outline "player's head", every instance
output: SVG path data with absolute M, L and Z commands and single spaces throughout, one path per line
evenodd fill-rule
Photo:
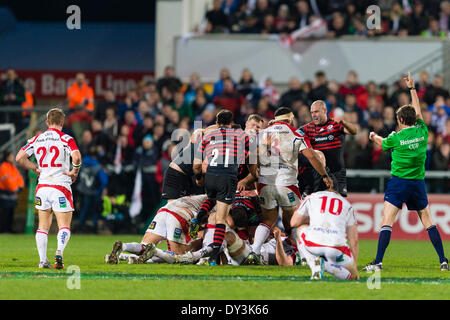
M 60 126 L 60 130 L 63 127 L 65 119 L 65 115 L 63 111 L 59 108 L 53 108 L 47 112 L 47 118 L 46 123 L 48 127 L 54 127 L 59 128 Z
M 294 116 L 291 109 L 287 107 L 281 107 L 277 109 L 274 114 L 275 121 L 285 122 L 286 123 L 293 126 Z
M 219 112 L 216 117 L 216 122 L 218 126 L 231 126 L 233 123 L 233 114 L 231 111 L 227 110 L 223 110 Z
M 327 109 L 326 104 L 325 102 L 321 100 L 317 100 L 312 103 L 310 110 L 312 119 L 313 119 L 314 124 L 318 125 L 326 122 L 327 120 Z
M 241 228 L 247 228 L 248 224 L 248 216 L 246 211 L 244 207 L 238 206 L 236 206 L 230 210 L 230 216 L 233 221 L 234 226 L 232 227 L 236 229 Z
M 416 113 L 414 108 L 410 105 L 404 105 L 398 109 L 396 113 L 398 124 L 399 126 L 403 125 L 404 126 L 412 126 L 415 124 L 416 118 Z
M 258 134 L 261 129 L 263 125 L 264 120 L 263 119 L 260 115 L 256 114 L 251 114 L 248 118 L 245 125 L 245 131 L 248 132 L 253 132 L 257 134 Z

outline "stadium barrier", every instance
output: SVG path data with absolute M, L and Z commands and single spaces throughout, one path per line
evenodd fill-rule
M 352 193 L 348 195 L 348 199 L 354 208 L 358 223 L 359 238 L 363 239 L 377 239 L 381 228 L 384 194 Z M 429 240 L 428 235 L 419 218 L 416 212 L 407 210 L 405 205 L 397 216 L 393 228 L 392 239 L 411 240 Z M 438 228 L 443 241 L 450 241 L 450 195 L 429 194 L 428 197 L 431 214 L 434 222 Z

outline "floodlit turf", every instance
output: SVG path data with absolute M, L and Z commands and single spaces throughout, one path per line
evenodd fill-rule
M 352 282 L 338 281 L 326 273 L 324 281 L 309 281 L 310 272 L 307 267 L 249 266 L 240 267 L 230 266 L 209 267 L 205 266 L 155 265 L 129 265 L 123 262 L 119 265 L 108 265 L 104 263 L 104 256 L 111 250 L 113 242 L 119 239 L 125 242 L 139 241 L 141 236 L 88 236 L 73 234 L 65 251 L 65 270 L 43 270 L 37 268 L 38 260 L 34 236 L 16 235 L 0 235 L 0 299 L 197 299 L 201 300 L 214 299 L 367 299 L 449 299 L 450 281 L 450 272 L 440 272 L 437 256 L 430 242 L 424 241 L 392 241 L 387 251 L 381 276 L 380 289 L 368 289 L 367 279 L 374 274 L 361 273 L 361 280 Z M 360 240 L 359 268 L 372 259 L 376 251 L 376 241 Z M 76 284 L 67 272 L 70 265 L 78 266 L 81 273 L 80 289 L 68 289 L 67 284 Z M 56 249 L 56 235 L 49 237 L 49 260 Z M 450 256 L 450 242 L 446 242 L 443 247 Z M 376 287 L 376 282 L 370 280 L 371 285 Z

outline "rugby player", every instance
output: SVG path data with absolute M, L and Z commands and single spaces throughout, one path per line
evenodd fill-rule
M 204 180 L 205 188 L 209 199 L 213 199 L 217 201 L 217 209 L 216 222 L 214 236 L 214 241 L 212 245 L 213 250 L 208 261 L 210 265 L 216 265 L 218 256 L 225 236 L 226 222 L 227 217 L 230 207 L 234 200 L 237 187 L 237 175 L 240 164 L 246 163 L 250 146 L 249 137 L 243 130 L 233 129 L 233 113 L 228 110 L 221 110 L 216 117 L 216 125 L 219 127 L 210 131 L 204 136 L 199 152 L 194 160 L 194 171 L 197 180 L 203 179 L 202 166 L 203 159 L 206 159 L 208 163 Z
M 343 152 L 343 142 L 344 134 L 357 135 L 357 126 L 344 120 L 336 121 L 327 117 L 327 108 L 325 102 L 321 100 L 313 102 L 310 109 L 311 115 L 313 120 L 309 123 L 301 127 L 301 131 L 309 138 L 312 147 L 316 150 L 322 151 L 325 157 L 327 166 L 327 171 L 330 175 L 335 177 L 338 183 L 335 188 L 342 196 L 346 197 L 347 193 L 346 170 L 344 165 Z M 305 190 L 308 193 L 321 190 L 325 190 L 326 186 L 321 183 L 321 179 L 319 175 L 313 171 L 314 180 L 310 181 L 313 183 Z M 304 166 L 306 171 L 312 171 L 312 169 L 301 155 L 300 158 L 300 163 Z M 306 178 L 309 173 L 304 173 Z
M 39 268 L 51 268 L 47 258 L 47 252 L 48 232 L 52 223 L 53 213 L 56 217 L 59 230 L 57 236 L 57 247 L 55 258 L 54 268 L 63 270 L 63 253 L 71 234 L 70 226 L 74 209 L 71 184 L 76 181 L 81 165 L 81 155 L 75 142 L 74 138 L 62 132 L 65 119 L 65 115 L 61 109 L 55 108 L 48 110 L 46 124 L 48 129 L 44 132 L 31 138 L 16 156 L 16 161 L 27 170 L 33 170 L 39 177 L 38 183 L 35 194 L 35 206 L 38 210 L 39 224 L 36 234 L 36 243 L 40 259 Z M 34 154 L 38 164 L 32 163 L 28 158 Z M 70 170 L 70 161 L 72 157 L 72 170 Z
M 312 275 L 311 279 L 315 280 L 322 278 L 324 270 L 332 274 L 339 279 L 359 279 L 356 265 L 358 254 L 358 237 L 357 224 L 353 208 L 348 201 L 336 192 L 332 190 L 328 191 L 322 191 L 314 193 L 305 198 L 292 217 L 291 222 L 291 227 L 297 227 L 297 247 L 301 254 L 306 260 L 312 271 Z M 346 245 L 348 239 L 350 246 Z
M 188 196 L 173 200 L 158 211 L 148 228 L 140 243 L 123 243 L 120 241 L 116 241 L 110 254 L 104 260 L 110 264 L 117 264 L 119 261 L 119 256 L 123 250 L 139 256 L 137 263 L 143 263 L 151 258 L 155 255 L 167 262 L 167 259 L 171 260 L 172 252 L 176 254 L 181 254 L 192 248 L 190 246 L 191 238 L 189 235 L 189 221 L 195 217 L 203 204 L 207 199 L 207 195 L 197 195 L 193 196 Z M 164 240 L 167 240 L 171 252 L 158 249 L 155 245 Z M 214 207 L 210 209 L 214 212 Z
M 258 185 L 260 201 L 260 205 L 262 209 L 262 223 L 259 224 L 255 232 L 255 238 L 252 246 L 253 250 L 256 254 L 260 254 L 261 247 L 270 234 L 272 228 L 278 217 L 278 206 L 281 207 L 283 215 L 283 224 L 288 235 L 290 231 L 289 223 L 293 212 L 300 202 L 301 196 L 299 192 L 297 180 L 298 164 L 298 156 L 300 152 L 310 161 L 312 166 L 321 174 L 326 186 L 333 187 L 333 181 L 328 175 L 316 152 L 312 149 L 308 138 L 302 134 L 302 132 L 292 127 L 294 116 L 290 109 L 285 107 L 281 107 L 275 111 L 275 120 L 269 127 L 262 131 L 259 143 L 259 170 Z
M 384 204 L 382 218 L 382 225 L 378 242 L 377 254 L 374 260 L 362 270 L 370 271 L 381 270 L 383 257 L 389 244 L 393 225 L 398 212 L 406 202 L 407 209 L 417 211 L 420 219 L 427 231 L 430 239 L 438 255 L 441 271 L 449 271 L 448 260 L 445 256 L 440 234 L 431 217 L 425 186 L 425 166 L 428 136 L 428 129 L 423 119 L 419 99 L 415 87 L 414 81 L 408 72 L 408 78 L 403 78 L 411 93 L 412 105 L 404 105 L 397 110 L 396 114 L 399 131 L 391 133 L 387 138 L 383 138 L 374 132 L 370 132 L 369 139 L 381 146 L 384 151 L 392 150 L 391 174 L 392 176 L 388 182 L 384 198 Z

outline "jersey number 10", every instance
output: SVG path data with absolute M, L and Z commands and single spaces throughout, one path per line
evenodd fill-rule
M 320 213 L 325 213 L 327 212 L 334 215 L 340 215 L 342 211 L 343 207 L 343 204 L 341 200 L 337 198 L 331 198 L 331 201 L 328 201 L 328 196 L 324 196 L 319 198 L 323 200 L 322 201 Z M 328 204 L 328 211 L 326 210 L 327 206 Z
M 56 164 L 55 162 L 56 160 L 59 156 L 59 151 L 58 147 L 54 146 L 51 146 L 49 150 L 51 152 L 49 153 L 54 153 L 54 154 L 50 163 L 50 167 L 62 167 L 62 164 Z M 39 162 L 39 166 L 42 168 L 48 167 L 48 164 L 44 163 L 43 162 L 47 152 L 47 149 L 44 147 L 39 147 L 36 152 L 38 155 L 42 153 L 42 155 L 40 158 Z

